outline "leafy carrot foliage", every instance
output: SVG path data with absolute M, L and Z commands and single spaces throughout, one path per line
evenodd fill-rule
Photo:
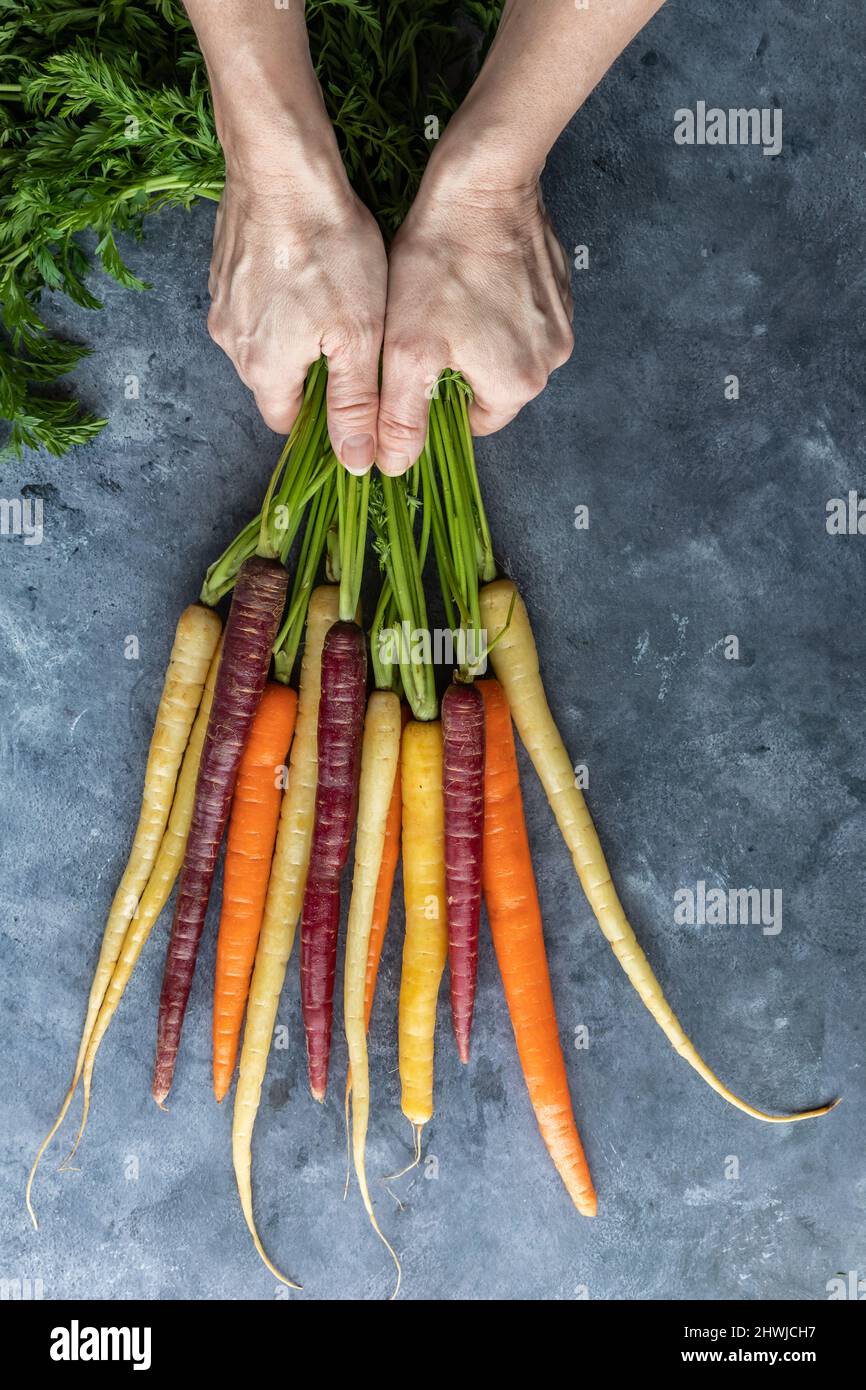
M 225 174 L 202 59 L 180 0 L 98 0 L 85 6 L 72 0 L 0 0 L 0 415 L 10 423 L 7 451 L 42 447 L 57 455 L 92 438 L 105 424 L 59 394 L 56 386 L 89 350 L 64 338 L 47 325 L 44 294 L 60 292 L 87 309 L 102 307 L 92 288 L 91 261 L 125 288 L 146 288 L 127 263 L 128 241 L 121 252 L 118 236 L 141 236 L 148 216 L 171 204 L 189 209 L 201 199 L 219 200 Z M 500 5 L 476 0 L 306 0 L 313 55 L 350 179 L 389 236 L 396 229 L 410 204 L 430 151 L 427 117 L 436 114 L 442 127 L 467 87 L 484 46 L 494 32 Z

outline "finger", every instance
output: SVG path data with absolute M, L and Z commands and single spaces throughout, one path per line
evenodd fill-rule
M 516 417 L 521 407 L 517 406 L 508 410 L 498 410 L 488 409 L 476 400 L 469 406 L 469 423 L 472 434 L 477 437 L 484 437 L 496 433 L 507 425 Z
M 303 402 L 305 378 L 305 373 L 301 373 L 290 383 L 281 381 L 277 386 L 266 385 L 253 388 L 257 407 L 263 419 L 270 429 L 279 434 L 288 435 L 296 420 Z
M 426 343 L 422 345 L 396 340 L 389 341 L 386 329 L 378 425 L 377 463 L 382 472 L 392 476 L 403 474 L 419 457 L 425 446 L 430 398 L 440 373 L 448 364 L 446 347 Z
M 307 374 L 313 361 L 318 355 L 316 348 L 288 359 L 270 356 L 266 361 L 248 360 L 248 354 L 240 353 L 233 359 L 240 376 L 253 391 L 259 411 L 266 424 L 277 433 L 288 435 L 296 420 L 303 402 Z
M 376 439 L 379 408 L 378 367 L 380 341 L 371 333 L 332 350 L 328 356 L 327 409 L 329 434 L 335 453 L 349 472 L 360 475 L 366 473 L 372 465 L 376 454 Z
M 469 422 L 473 434 L 482 437 L 495 433 L 510 423 L 528 402 L 543 391 L 547 381 L 547 373 L 536 367 L 516 371 L 513 378 L 500 384 L 485 386 L 482 374 L 476 373 L 475 381 L 482 382 L 475 389 L 475 397 L 469 409 Z

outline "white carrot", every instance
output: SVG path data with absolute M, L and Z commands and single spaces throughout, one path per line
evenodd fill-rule
M 317 778 L 317 728 L 320 691 L 322 650 L 326 633 L 339 617 L 339 589 L 335 586 L 320 586 L 310 598 L 299 692 L 298 711 L 291 753 L 288 785 L 283 801 L 263 921 L 249 995 L 233 1116 L 232 1143 L 234 1168 L 243 1213 L 259 1255 L 273 1275 L 291 1287 L 299 1287 L 286 1278 L 267 1256 L 255 1225 L 251 1189 L 252 1135 L 272 1040 L 278 1005 L 303 899 L 314 818 Z
M 585 893 L 599 925 L 634 988 L 679 1055 L 683 1057 L 714 1090 L 735 1107 L 754 1118 L 773 1123 L 786 1123 L 826 1114 L 837 1102 L 794 1114 L 771 1115 L 748 1104 L 730 1091 L 706 1065 L 674 1015 L 623 911 L 583 794 L 576 784 L 574 770 L 549 709 L 539 670 L 538 656 L 525 604 L 511 581 L 499 579 L 481 589 L 482 620 L 489 634 L 497 635 L 491 658 L 497 675 L 506 692 L 513 719 L 543 785 Z
M 390 691 L 379 690 L 372 693 L 367 706 L 362 745 L 360 784 L 353 882 L 348 921 L 344 984 L 344 1015 L 352 1088 L 352 1140 L 354 1164 L 364 1205 L 373 1227 L 394 1258 L 398 1276 L 393 1298 L 400 1288 L 400 1262 L 378 1226 L 369 1193 L 365 1167 L 365 1148 L 369 1115 L 370 1095 L 365 1015 L 365 988 L 370 937 L 386 827 L 399 758 L 402 720 L 398 695 Z

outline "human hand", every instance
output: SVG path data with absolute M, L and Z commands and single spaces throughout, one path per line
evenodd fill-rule
M 569 358 L 573 345 L 569 262 L 544 210 L 538 181 L 509 187 L 506 180 L 482 184 L 473 172 L 448 159 L 443 149 L 441 161 L 434 155 L 414 204 L 390 249 L 377 460 L 384 473 L 402 474 L 424 448 L 430 392 L 440 372 L 448 366 L 462 372 L 475 392 L 469 422 L 476 436 L 501 430 L 546 384 L 550 373 Z
M 366 472 L 375 458 L 379 399 L 378 372 L 385 308 L 387 265 L 383 242 L 375 220 L 350 189 L 341 167 L 325 178 L 299 161 L 294 169 L 265 177 L 230 168 L 216 221 L 209 286 L 212 302 L 207 324 L 212 337 L 230 357 L 242 381 L 254 392 L 257 405 L 268 426 L 286 435 L 299 412 L 308 368 L 323 352 L 328 360 L 327 406 L 329 435 L 337 455 L 351 472 Z

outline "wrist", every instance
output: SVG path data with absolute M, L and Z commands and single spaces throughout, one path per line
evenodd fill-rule
M 476 120 L 464 107 L 452 119 L 430 157 L 421 187 L 433 198 L 464 198 L 494 204 L 535 198 L 545 159 L 534 152 L 521 150 L 516 144 L 513 131 L 497 122 Z
M 217 129 L 225 157 L 227 180 L 250 201 L 260 199 L 271 200 L 280 195 L 296 206 L 333 206 L 336 210 L 348 204 L 353 197 L 333 130 L 322 111 L 321 121 L 310 111 L 299 114 L 295 108 L 273 106 L 267 113 L 258 108 L 254 123 L 232 109 L 221 108 L 217 121 Z
M 207 67 L 217 133 L 225 157 L 227 174 L 233 183 L 280 180 L 303 183 L 309 187 L 319 178 L 327 188 L 347 183 L 333 128 L 328 116 L 322 92 L 309 56 L 301 11 L 265 11 L 261 29 L 228 24 L 210 28 L 211 12 L 207 9 L 208 26 L 198 14 L 202 4 L 212 5 L 213 0 L 184 0 L 196 26 Z
M 260 122 L 253 131 L 225 123 L 219 133 L 225 157 L 227 177 L 235 187 L 247 187 L 251 193 L 267 192 L 277 186 L 289 193 L 315 196 L 317 201 L 341 201 L 350 195 L 351 190 L 333 133 L 328 129 L 320 130 L 297 124 L 290 112 L 284 119 L 276 115 L 266 123 Z

